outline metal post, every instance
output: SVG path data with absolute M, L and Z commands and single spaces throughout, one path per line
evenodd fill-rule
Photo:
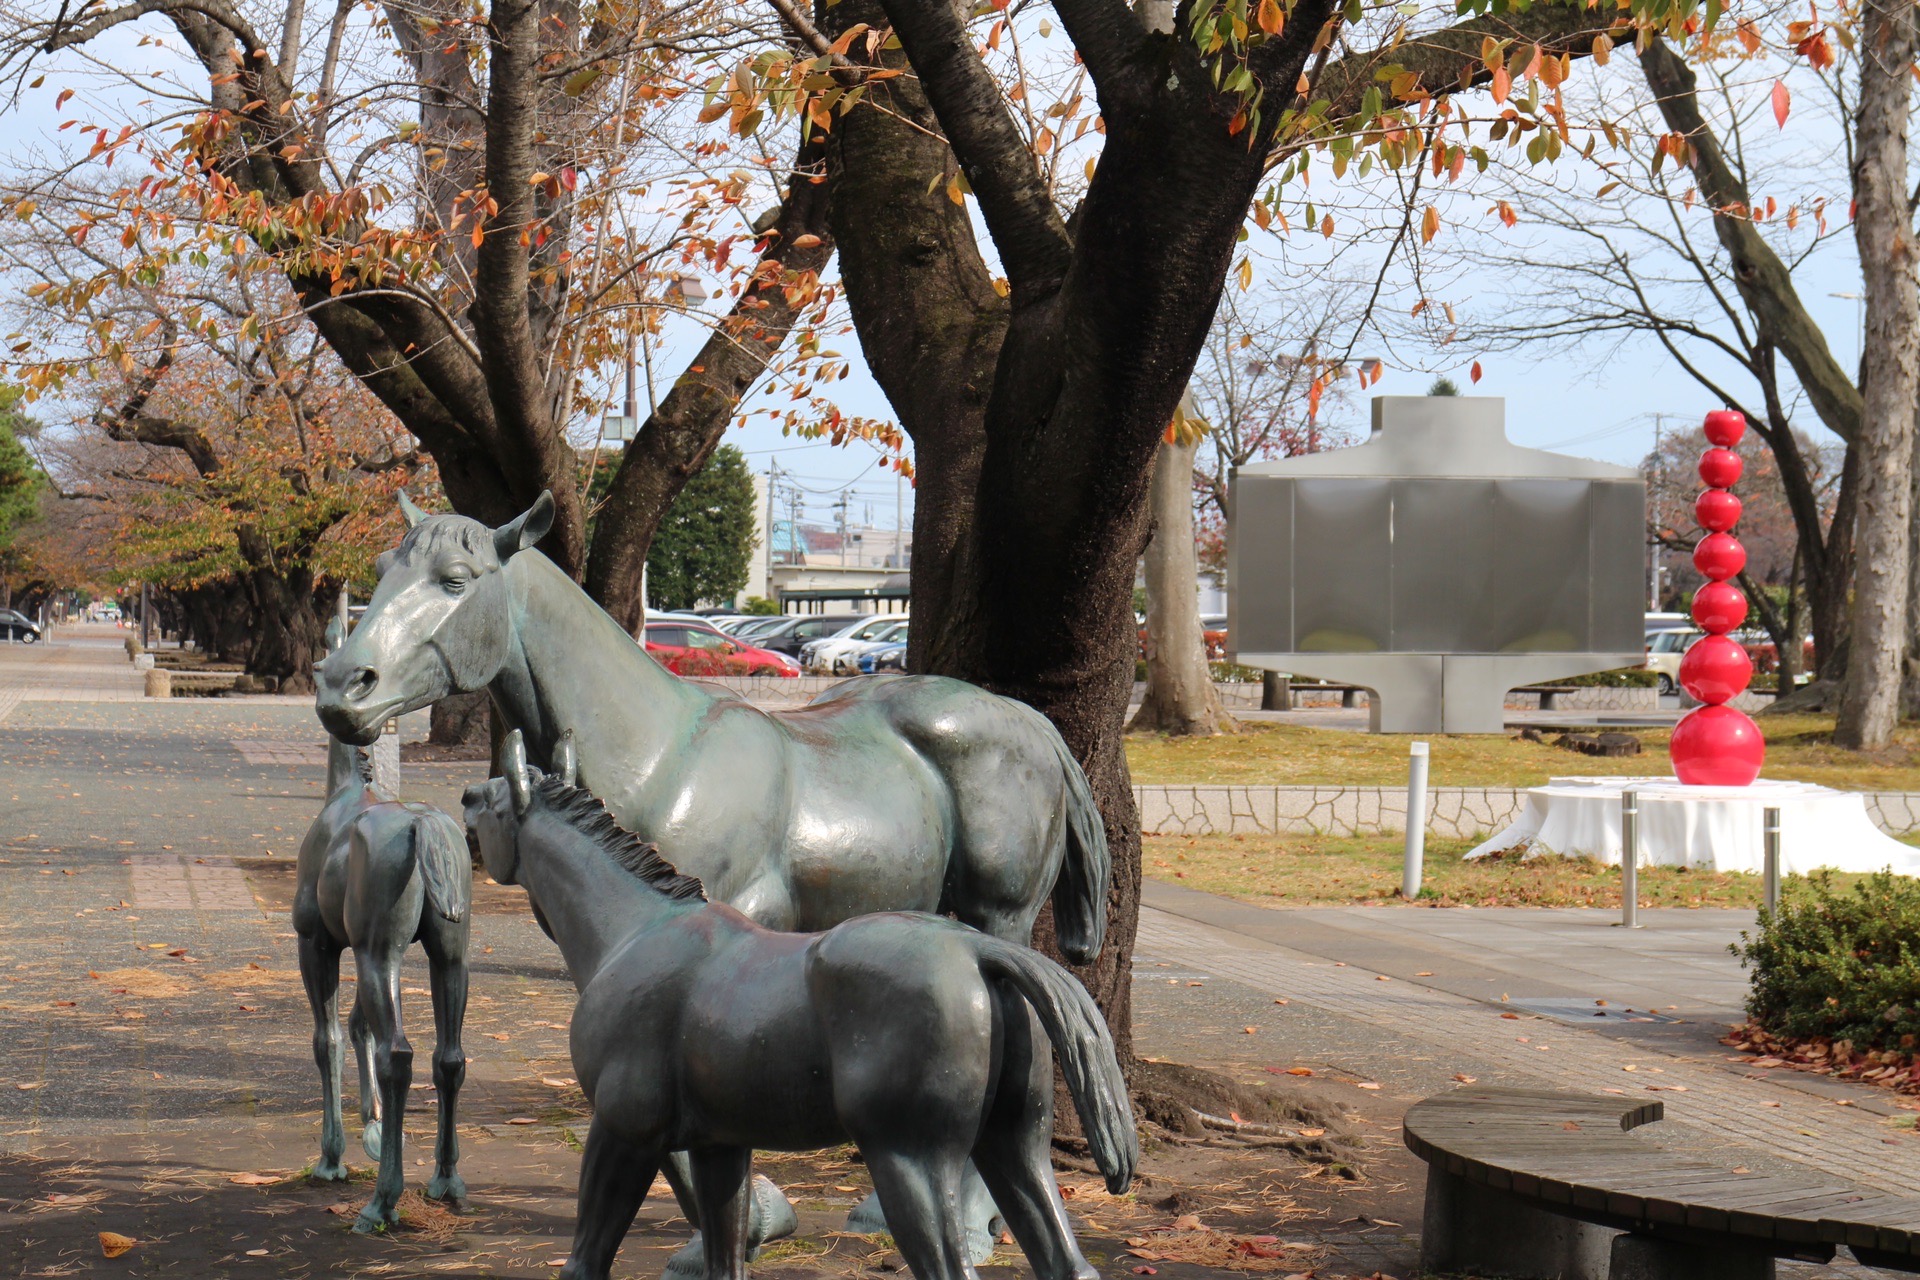
M 343 585 L 340 590 L 337 603 L 337 615 L 343 637 L 350 629 L 351 622 L 350 611 L 350 597 L 348 588 Z
M 150 625 L 151 607 L 150 584 L 142 583 L 141 599 L 140 641 L 142 649 L 151 649 L 151 629 Z
M 1639 927 L 1637 919 L 1637 869 L 1639 849 L 1638 827 L 1639 807 L 1637 791 L 1627 790 L 1622 793 L 1622 854 L 1621 863 L 1622 885 L 1622 926 L 1630 929 Z
M 1424 740 L 1410 743 L 1410 756 L 1406 814 L 1402 895 L 1410 901 L 1420 894 L 1423 875 L 1424 845 L 1429 767 L 1429 746 Z
M 1771 912 L 1778 908 L 1780 892 L 1780 859 L 1781 847 L 1780 808 L 1767 806 L 1763 811 L 1764 851 L 1764 900 L 1766 908 Z

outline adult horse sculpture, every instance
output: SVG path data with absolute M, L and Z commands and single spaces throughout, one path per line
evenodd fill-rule
M 454 693 L 489 687 L 508 728 L 522 730 L 532 759 L 547 762 L 563 730 L 575 732 L 583 780 L 626 828 L 671 850 L 676 864 L 702 880 L 710 894 L 771 928 L 815 930 L 876 909 L 942 911 L 997 937 L 1025 944 L 1050 892 L 1061 950 L 1078 964 L 1097 956 L 1104 932 L 1108 866 L 1104 829 L 1083 773 L 1050 723 L 1026 705 L 941 676 L 881 677 L 849 681 L 800 709 L 771 713 L 672 676 L 545 556 L 530 549 L 551 526 L 553 501 L 544 493 L 530 510 L 496 531 L 460 515 L 426 516 L 402 496 L 410 532 L 378 562 L 381 578 L 366 613 L 343 648 L 318 667 L 318 714 L 330 733 L 349 742 L 371 743 L 386 720 Z
M 924 913 L 867 914 L 820 934 L 776 933 L 705 897 L 700 886 L 615 823 L 591 793 L 529 769 L 517 731 L 507 741 L 503 776 L 465 792 L 466 822 L 493 878 L 524 885 L 561 948 L 580 995 L 569 1033 L 573 1066 L 595 1111 L 582 1160 L 577 1224 L 562 1280 L 603 1280 L 666 1152 L 688 1150 L 708 1280 L 742 1277 L 751 1149 L 807 1150 L 853 1140 L 862 1152 L 900 1251 L 919 1280 L 970 1280 L 974 1273 L 958 1217 L 961 1174 L 970 1152 L 1040 1280 L 1098 1280 L 1077 1247 L 1051 1166 L 1052 1042 L 1098 1167 L 1116 1195 L 1129 1185 L 1139 1151 L 1126 1086 L 1102 1017 L 1085 990 L 1058 965 L 1026 948 Z
M 530 510 L 496 530 L 459 515 L 428 516 L 401 495 L 409 530 L 399 547 L 379 558 L 380 584 L 347 644 L 316 669 L 318 714 L 330 732 L 350 742 L 371 742 L 386 720 L 458 692 L 489 688 L 508 729 L 522 730 L 530 757 L 548 764 L 564 730 L 576 733 L 582 780 L 624 827 L 671 850 L 676 865 L 703 882 L 709 895 L 775 930 L 819 930 L 882 909 L 938 911 L 1006 941 L 1025 944 L 1050 893 L 1061 950 L 1077 963 L 1097 956 L 1104 933 L 1109 864 L 1103 825 L 1084 775 L 1049 721 L 1025 705 L 940 676 L 887 676 L 848 681 L 800 709 L 771 713 L 671 675 L 545 556 L 531 549 L 552 524 L 553 500 L 544 493 Z M 767 1239 L 765 1215 L 756 1213 L 752 1245 Z M 976 1252 L 991 1251 L 991 1235 L 976 1231 Z
M 363 750 L 335 739 L 330 745 L 327 801 L 300 845 L 293 912 L 301 973 L 315 1023 L 313 1049 L 322 1080 L 322 1153 L 310 1172 L 321 1180 L 345 1180 L 341 1090 L 342 1059 L 337 1008 L 340 952 L 351 946 L 356 966 L 355 1002 L 348 1026 L 359 1070 L 364 1149 L 380 1164 L 375 1192 L 355 1223 L 356 1231 L 378 1230 L 397 1221 L 397 1202 L 404 1188 L 403 1117 L 411 1083 L 412 1052 L 401 1021 L 399 970 L 405 951 L 417 939 L 426 950 L 436 1027 L 433 1079 L 439 1102 L 434 1174 L 427 1189 L 431 1198 L 460 1200 L 466 1193 L 458 1172 L 457 1101 L 466 1068 L 460 1039 L 468 989 L 467 952 L 472 871 L 460 825 L 436 808 L 384 800 L 371 789 L 371 764 Z

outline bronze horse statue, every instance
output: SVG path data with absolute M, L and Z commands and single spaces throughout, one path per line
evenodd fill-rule
M 1051 1166 L 1053 1046 L 1095 1161 L 1116 1195 L 1130 1184 L 1140 1150 L 1125 1082 L 1102 1016 L 1078 981 L 1043 955 L 934 915 L 902 912 L 865 915 L 818 934 L 777 932 L 718 902 L 615 821 L 591 793 L 529 768 L 518 732 L 507 739 L 503 776 L 466 790 L 467 827 L 495 881 L 523 884 L 561 950 L 580 995 L 569 1031 L 573 1068 L 594 1108 L 581 1168 L 575 1238 L 561 1280 L 603 1280 L 662 1160 L 673 1150 L 690 1155 L 694 1221 L 702 1230 L 706 1280 L 743 1280 L 753 1149 L 811 1150 L 853 1140 L 863 1155 L 898 1248 L 919 1280 L 976 1280 L 960 1216 L 961 1179 L 970 1156 L 1040 1280 L 1098 1280 L 1077 1246 Z
M 575 732 L 583 780 L 625 827 L 663 846 L 717 898 L 770 928 L 815 930 L 876 909 L 945 912 L 1000 939 L 1025 944 L 1050 893 L 1061 950 L 1076 964 L 1095 958 L 1103 940 L 1109 867 L 1103 824 L 1083 773 L 1050 722 L 1029 707 L 958 680 L 927 676 L 867 677 L 846 682 L 799 709 L 771 712 L 669 674 L 534 545 L 552 524 L 553 500 L 544 493 L 529 511 L 497 530 L 456 515 L 427 516 L 401 496 L 410 529 L 398 548 L 379 557 L 379 585 L 352 636 L 317 668 L 317 714 L 331 734 L 351 743 L 370 744 L 386 720 L 460 692 L 489 688 L 508 729 L 522 730 L 530 757 L 546 764 L 564 729 Z
M 419 940 L 427 955 L 436 1029 L 432 1073 L 439 1104 L 434 1172 L 426 1190 L 430 1198 L 460 1200 L 467 1194 L 458 1173 L 457 1101 L 466 1070 L 461 1035 L 467 998 L 471 866 L 465 834 L 451 818 L 432 806 L 400 803 L 380 797 L 371 787 L 371 763 L 364 750 L 335 739 L 330 746 L 326 803 L 300 845 L 293 912 L 301 973 L 315 1023 L 313 1047 L 322 1082 L 322 1151 L 310 1174 L 321 1181 L 346 1179 L 341 1096 L 342 1055 L 337 1010 L 340 954 L 351 947 L 356 967 L 355 1000 L 348 1024 L 359 1070 L 364 1149 L 380 1165 L 374 1194 L 355 1222 L 355 1231 L 377 1231 L 397 1221 L 397 1203 L 404 1189 L 403 1121 L 412 1075 L 412 1051 L 400 1017 L 400 964 L 409 945 Z

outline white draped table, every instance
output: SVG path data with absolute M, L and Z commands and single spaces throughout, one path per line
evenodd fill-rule
M 1613 866 L 1621 861 L 1621 797 L 1629 788 L 1639 795 L 1639 839 L 1642 865 L 1685 866 L 1707 870 L 1761 873 L 1763 866 L 1763 809 L 1780 809 L 1782 874 L 1802 874 L 1822 868 L 1848 872 L 1868 872 L 1889 868 L 1902 875 L 1920 875 L 1920 850 L 1889 837 L 1870 820 L 1862 795 L 1799 782 L 1760 780 L 1747 787 L 1687 786 L 1672 777 L 1562 777 L 1526 791 L 1524 808 L 1509 826 L 1465 855 L 1473 859 L 1528 845 L 1527 857 L 1552 854 L 1592 858 Z

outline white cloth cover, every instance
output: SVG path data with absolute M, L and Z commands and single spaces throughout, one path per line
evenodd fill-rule
M 1671 777 L 1561 777 L 1527 791 L 1525 807 L 1512 824 L 1464 856 L 1475 859 L 1530 843 L 1528 857 L 1550 854 L 1592 858 L 1611 866 L 1621 863 L 1621 794 L 1630 788 L 1638 793 L 1641 864 L 1760 873 L 1764 864 L 1764 808 L 1781 810 L 1781 874 L 1802 874 L 1823 868 L 1846 872 L 1869 872 L 1889 868 L 1902 875 L 1920 875 L 1920 851 L 1885 835 L 1869 818 L 1862 795 L 1800 782 L 1761 780 L 1747 787 L 1688 786 Z

